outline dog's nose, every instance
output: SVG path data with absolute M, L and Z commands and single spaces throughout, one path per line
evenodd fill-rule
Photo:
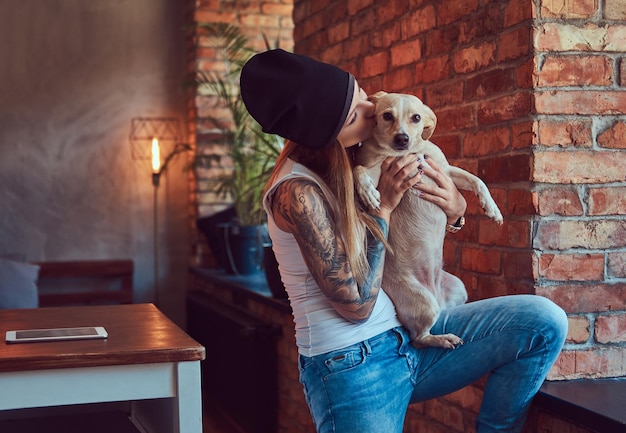
M 399 133 L 394 136 L 394 146 L 398 149 L 407 149 L 408 147 L 409 142 L 409 138 L 408 134 L 404 133 Z

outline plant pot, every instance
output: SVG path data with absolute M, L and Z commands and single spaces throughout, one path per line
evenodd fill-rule
M 240 226 L 234 223 L 230 223 L 224 230 L 226 243 L 226 252 L 227 258 L 233 273 L 237 275 L 254 275 L 262 272 L 263 252 L 263 245 L 266 241 L 267 235 L 267 227 L 264 225 Z
M 273 251 L 271 244 L 265 244 L 263 247 L 263 265 L 268 285 L 274 298 L 281 299 L 286 299 L 288 296 L 284 286 L 282 282 L 278 267 L 278 264 Z

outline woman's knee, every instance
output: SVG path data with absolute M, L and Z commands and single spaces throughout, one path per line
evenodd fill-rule
M 562 344 L 567 336 L 568 328 L 568 322 L 566 313 L 562 308 L 550 299 L 536 295 L 528 296 L 529 307 L 528 311 L 532 312 L 536 319 L 536 323 L 543 329 L 545 337 L 553 337 L 554 341 Z

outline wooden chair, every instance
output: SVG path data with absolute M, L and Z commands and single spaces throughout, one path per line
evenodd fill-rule
M 51 306 L 93 304 L 127 304 L 133 302 L 133 280 L 134 264 L 132 260 L 126 259 L 124 260 L 100 260 L 78 261 L 37 262 L 34 264 L 40 266 L 38 284 L 39 290 L 39 303 L 40 307 Z

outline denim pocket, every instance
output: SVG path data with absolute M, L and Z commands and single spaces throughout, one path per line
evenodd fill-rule
M 345 371 L 355 367 L 363 363 L 365 359 L 365 354 L 363 349 L 359 344 L 348 348 L 333 352 L 330 353 L 324 362 L 325 365 L 329 374 L 332 374 Z

